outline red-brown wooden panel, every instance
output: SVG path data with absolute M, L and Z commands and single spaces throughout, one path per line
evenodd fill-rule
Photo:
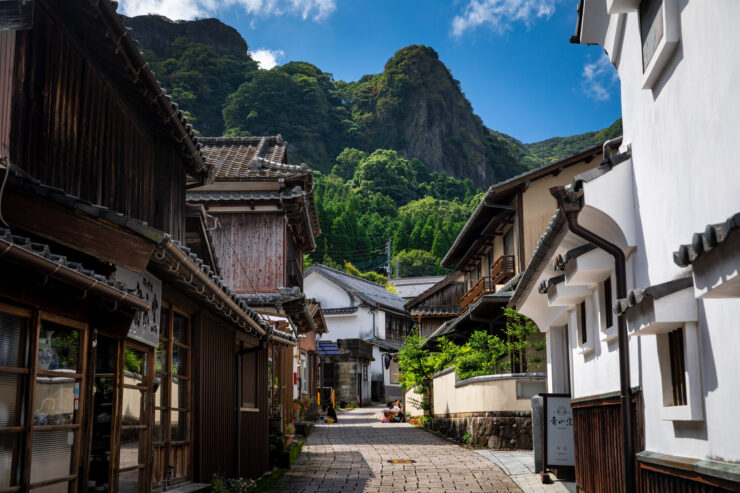
M 241 292 L 270 291 L 286 285 L 284 281 L 284 264 L 285 260 L 284 237 L 285 222 L 283 214 L 271 213 L 245 213 L 241 214 L 219 214 L 220 227 L 213 232 L 216 255 L 220 261 L 222 275 L 225 281 L 234 291 Z

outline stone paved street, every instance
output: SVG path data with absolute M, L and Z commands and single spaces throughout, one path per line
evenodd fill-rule
M 379 422 L 380 407 L 358 409 L 340 415 L 338 424 L 319 424 L 309 437 L 305 452 L 291 470 L 276 483 L 272 492 L 340 492 L 344 493 L 363 492 L 399 492 L 403 491 L 432 492 L 462 491 L 467 492 L 521 492 L 520 488 L 494 463 L 481 455 L 407 424 L 388 424 Z M 410 464 L 388 464 L 391 459 L 410 459 L 417 462 Z

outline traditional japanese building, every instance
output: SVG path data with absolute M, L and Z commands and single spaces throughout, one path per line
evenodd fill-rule
M 296 345 L 292 335 L 278 333 L 225 285 L 212 254 L 201 258 L 184 244 L 196 241 L 205 253 L 209 250 L 207 234 L 188 235 L 189 212 L 184 199 L 187 185 L 207 183 L 211 172 L 191 125 L 155 79 L 116 12 L 114 2 L 22 2 L 26 20 L 0 18 L 0 88 L 0 322 L 0 405 L 5 411 L 0 418 L 0 491 L 146 491 L 176 484 L 210 481 L 213 475 L 257 477 L 268 469 L 267 418 L 267 358 L 269 347 Z
M 553 162 L 491 186 L 462 229 L 441 263 L 443 267 L 454 269 L 454 273 L 407 304 L 411 314 L 420 319 L 422 332 L 429 335 L 428 344 L 432 344 L 435 338 L 443 336 L 462 343 L 474 330 L 500 331 L 506 322 L 502 309 L 508 302 L 519 273 L 524 269 L 525 259 L 529 258 L 554 211 L 553 206 L 547 202 L 549 187 L 570 182 L 575 175 L 598 166 L 602 153 L 601 145 L 596 145 L 561 160 Z
M 322 386 L 335 387 L 338 399 L 354 403 L 358 398 L 362 402 L 401 399 L 401 389 L 398 379 L 398 367 L 392 357 L 402 345 L 413 325 L 413 321 L 404 310 L 404 299 L 380 285 L 319 264 L 314 264 L 305 273 L 306 293 L 320 302 L 329 332 L 322 339 L 335 342 L 349 358 L 350 364 L 335 367 L 324 364 L 325 372 Z
M 569 186 L 553 187 L 551 204 L 559 209 L 534 252 L 510 303 L 534 320 L 547 336 L 549 391 L 570 394 L 573 409 L 576 483 L 580 491 L 703 492 L 740 491 L 740 426 L 734 416 L 740 403 L 736 387 L 740 379 L 735 348 L 740 344 L 738 332 L 731 330 L 740 312 L 738 281 L 738 213 L 740 206 L 734 139 L 740 96 L 732 88 L 737 76 L 737 48 L 740 38 L 733 21 L 740 15 L 740 5 L 731 1 L 705 3 L 664 0 L 581 0 L 574 43 L 601 45 L 620 75 L 624 138 L 608 143 L 601 167 L 576 176 Z

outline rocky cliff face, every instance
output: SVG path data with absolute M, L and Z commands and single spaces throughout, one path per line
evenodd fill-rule
M 383 73 L 348 85 L 349 92 L 361 94 L 370 83 L 371 99 L 349 98 L 358 101 L 352 111 L 356 121 L 366 122 L 364 148 L 394 148 L 405 157 L 417 157 L 431 169 L 458 178 L 469 178 L 478 185 L 494 182 L 522 171 L 518 149 L 509 142 L 493 135 L 473 112 L 471 105 L 461 92 L 459 82 L 454 79 L 435 51 L 428 47 L 415 45 L 399 50 L 387 63 Z
M 225 55 L 246 55 L 249 46 L 236 29 L 214 18 L 191 21 L 173 21 L 163 16 L 157 15 L 145 15 L 133 17 L 122 16 L 125 25 L 133 29 L 133 36 L 138 42 L 140 48 L 152 50 L 163 60 L 173 56 L 172 43 L 179 38 L 185 38 L 188 42 L 204 44 Z

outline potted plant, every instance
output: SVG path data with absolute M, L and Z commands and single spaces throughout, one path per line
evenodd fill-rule
M 284 429 L 285 445 L 287 447 L 291 444 L 294 438 L 295 434 L 295 426 L 292 424 L 287 424 Z

